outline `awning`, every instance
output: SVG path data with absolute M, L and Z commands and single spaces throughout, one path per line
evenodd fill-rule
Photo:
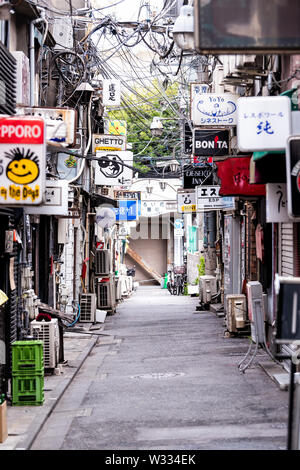
M 250 184 L 282 183 L 286 183 L 286 165 L 285 152 L 277 152 L 275 155 L 275 152 L 254 152 L 250 162 Z M 264 154 L 262 155 L 256 155 L 258 154 Z
M 218 169 L 216 174 L 221 181 L 221 187 L 219 193 L 222 196 L 265 196 L 266 191 L 264 184 L 251 184 L 250 177 L 250 162 L 252 157 L 250 155 L 246 156 L 232 156 L 223 161 L 217 162 L 216 163 Z

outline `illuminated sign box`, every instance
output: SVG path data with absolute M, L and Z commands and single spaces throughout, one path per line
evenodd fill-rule
M 289 53 L 294 53 L 300 49 L 300 37 L 299 33 L 300 15 L 300 4 L 299 0 L 212 0 L 194 0 L 195 47 L 198 52 L 207 54 L 226 52 L 244 54 L 247 49 L 247 54 L 256 53 L 271 53 L 275 51 Z

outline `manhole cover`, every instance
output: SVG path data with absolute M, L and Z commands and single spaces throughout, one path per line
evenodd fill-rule
M 176 372 L 170 372 L 168 373 L 158 373 L 144 374 L 131 376 L 130 378 L 137 379 L 165 379 L 177 377 L 186 375 L 182 372 L 174 373 Z

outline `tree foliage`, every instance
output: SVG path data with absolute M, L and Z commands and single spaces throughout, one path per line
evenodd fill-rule
M 155 79 L 150 89 L 137 88 L 135 94 L 123 96 L 122 101 L 122 105 L 119 109 L 113 108 L 109 110 L 109 118 L 123 120 L 127 121 L 127 141 L 131 143 L 134 156 L 135 166 L 147 169 L 146 162 L 154 162 L 159 159 L 165 157 L 171 157 L 174 147 L 180 141 L 180 123 L 176 112 L 178 109 L 178 83 L 169 84 L 162 92 L 161 86 Z M 150 129 L 151 122 L 155 116 L 163 118 L 168 118 L 168 120 L 162 119 L 163 129 L 163 134 L 159 137 L 152 136 Z

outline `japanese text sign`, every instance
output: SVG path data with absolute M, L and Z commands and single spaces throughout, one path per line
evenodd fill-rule
M 37 205 L 42 203 L 44 194 L 45 182 L 45 153 L 46 149 L 45 140 L 45 124 L 42 118 L 2 117 L 0 120 L 0 204 L 5 205 Z
M 192 96 L 191 109 L 191 119 L 194 125 L 223 126 L 232 126 L 236 125 L 237 113 L 237 103 L 239 95 L 228 93 L 219 94 L 203 93 L 199 92 L 195 89 L 194 95 Z
M 266 186 L 266 221 L 269 223 L 283 223 L 292 222 L 288 214 L 287 191 L 286 184 L 280 183 L 268 183 Z
M 199 186 L 196 188 L 197 202 L 197 211 L 210 210 L 218 210 L 223 209 L 223 203 L 222 199 L 219 195 L 220 186 L 215 185 L 213 186 Z
M 137 220 L 138 216 L 138 201 L 134 200 L 119 200 L 119 206 L 120 207 L 112 209 L 115 211 L 116 215 L 116 221 L 130 221 Z
M 225 196 L 235 195 L 236 196 L 241 195 L 256 196 L 265 196 L 265 184 L 250 184 L 250 164 L 251 156 L 244 156 L 242 157 L 230 157 L 223 161 L 217 162 L 216 163 L 218 169 L 217 174 L 221 181 L 220 195 Z
M 103 103 L 102 101 L 103 106 L 119 106 L 121 101 L 121 95 L 120 80 L 103 79 L 103 84 Z
M 238 117 L 237 132 L 238 146 L 241 151 L 277 150 L 281 150 L 285 149 L 287 140 L 291 133 L 291 103 L 289 98 L 285 96 L 274 96 L 272 97 L 247 97 L 238 99 Z

